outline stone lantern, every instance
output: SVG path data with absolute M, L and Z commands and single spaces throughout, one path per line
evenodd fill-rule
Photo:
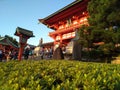
M 15 35 L 18 36 L 19 36 L 19 40 L 20 48 L 19 49 L 18 60 L 21 60 L 24 48 L 26 46 L 27 42 L 27 41 L 30 37 L 34 37 L 33 32 L 29 30 L 24 29 L 20 27 L 17 27 L 16 30 Z

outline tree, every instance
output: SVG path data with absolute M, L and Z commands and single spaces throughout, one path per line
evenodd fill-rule
M 88 20 L 89 20 L 89 24 L 92 26 L 96 26 L 102 28 L 104 28 L 116 25 L 118 25 L 119 27 L 120 23 L 120 17 L 119 19 L 120 13 L 120 1 L 118 0 L 91 0 L 88 5 L 88 10 L 90 17 Z
M 86 27 L 84 24 L 79 30 L 79 41 L 82 49 L 84 46 L 84 49 L 85 47 L 88 53 L 87 61 L 88 60 L 89 62 L 89 53 L 91 46 L 92 48 L 92 43 L 90 35 L 91 33 L 91 28 L 90 27 Z M 81 54 L 81 56 L 82 56 L 82 55 Z
M 119 47 L 120 39 L 120 17 L 119 19 L 120 13 L 120 1 L 118 0 L 91 0 L 88 4 L 88 12 L 90 16 L 88 19 L 88 22 L 90 26 L 83 26 L 80 30 L 79 35 L 80 33 L 80 42 L 83 42 L 83 46 L 86 47 L 86 45 L 88 49 L 91 48 L 95 50 L 95 49 L 98 50 L 103 53 L 103 56 L 106 57 L 107 61 L 109 58 L 107 57 L 113 56 L 116 49 L 115 49 L 117 44 Z M 99 44 L 99 42 L 103 42 L 103 44 Z M 85 33 L 86 31 L 86 35 Z

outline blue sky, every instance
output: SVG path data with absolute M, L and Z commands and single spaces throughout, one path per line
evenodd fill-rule
M 13 37 L 14 39 L 15 37 L 18 42 L 20 38 L 14 35 L 15 31 L 18 26 L 32 31 L 35 36 L 34 38 L 30 38 L 28 41 L 28 43 L 34 45 L 38 45 L 40 38 L 43 38 L 43 42 L 50 42 L 54 40 L 48 36 L 48 32 L 54 31 L 50 29 L 46 27 L 46 26 L 42 24 L 38 24 L 38 19 L 44 18 L 45 17 L 51 14 L 67 5 L 74 1 L 75 0 L 0 0 L 0 35 L 3 36 L 8 35 Z

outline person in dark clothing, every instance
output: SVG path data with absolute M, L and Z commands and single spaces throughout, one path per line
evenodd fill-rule
M 64 55 L 60 46 L 56 48 L 53 54 L 53 59 L 60 60 L 60 59 L 64 59 Z
M 40 51 L 40 55 L 41 59 L 44 59 L 44 47 L 42 47 Z
M 18 56 L 18 52 L 16 51 L 14 51 L 13 54 L 13 60 L 16 60 Z
M 24 54 L 24 59 L 27 60 L 29 56 L 29 50 L 30 49 L 26 48 Z
M 2 62 L 3 54 L 2 50 L 0 50 L 0 62 Z

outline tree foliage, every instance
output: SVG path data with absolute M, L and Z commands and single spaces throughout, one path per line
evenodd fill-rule
M 118 0 L 90 0 L 89 4 L 88 2 L 88 7 L 87 9 L 90 17 L 88 18 L 88 22 L 90 26 L 82 26 L 82 29 L 81 27 L 79 33 L 81 40 L 80 38 L 80 42 L 82 42 L 84 47 L 86 47 L 87 44 L 87 48 L 91 48 L 95 50 L 96 48 L 97 52 L 99 49 L 100 53 L 102 51 L 104 57 L 109 57 L 111 54 L 111 56 L 117 51 L 115 51 L 116 49 L 114 48 L 118 48 L 119 47 L 120 39 L 120 17 L 119 19 L 120 15 L 120 1 Z M 97 45 L 94 43 L 100 43 L 98 42 L 103 42 L 103 44 Z M 117 44 L 117 47 L 116 46 Z
M 89 20 L 89 24 L 93 26 L 97 26 L 101 28 L 105 28 L 110 26 L 117 25 L 119 26 L 120 24 L 120 17 L 119 19 L 120 15 L 120 1 L 118 0 L 91 0 L 88 5 L 88 10 L 90 17 L 88 20 Z

